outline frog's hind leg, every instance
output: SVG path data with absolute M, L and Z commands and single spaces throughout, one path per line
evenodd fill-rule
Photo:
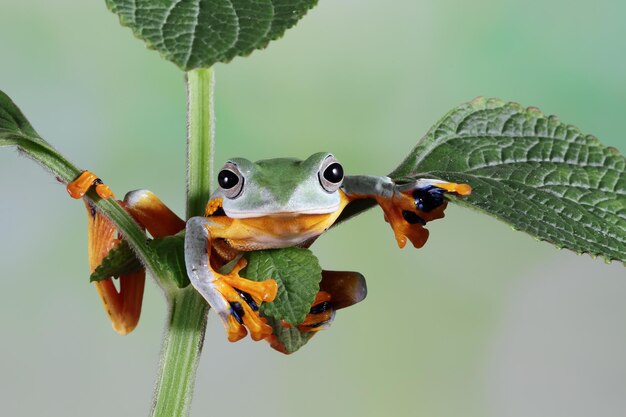
M 317 331 L 328 329 L 334 319 L 337 310 L 351 306 L 365 299 L 367 292 L 365 279 L 361 273 L 349 271 L 327 271 L 325 269 L 322 273 L 322 280 L 320 284 L 320 290 L 311 306 L 310 310 L 303 321 L 297 327 L 300 332 L 309 333 L 312 337 Z M 272 335 L 266 339 L 272 348 L 282 353 L 289 354 L 286 348 L 276 335 Z M 280 324 L 286 328 L 293 327 L 284 321 Z
M 145 280 L 145 270 L 141 270 L 119 276 L 119 291 L 115 286 L 113 276 L 94 283 L 115 331 L 121 334 L 126 334 L 133 330 L 137 324 L 140 317 Z M 141 226 L 146 228 L 153 237 L 161 237 L 175 234 L 184 228 L 184 221 L 177 216 L 151 192 L 146 190 L 139 190 L 128 193 L 121 204 Z M 92 206 L 86 202 L 88 213 L 88 244 L 90 268 L 92 272 L 98 267 L 111 249 L 121 241 L 117 231 L 112 223 Z
M 259 308 L 262 302 L 272 302 L 277 292 L 277 283 L 271 279 L 260 282 L 252 281 L 239 276 L 239 271 L 245 267 L 245 260 L 241 258 L 230 272 L 222 273 L 216 271 L 210 261 L 211 247 L 211 240 L 219 236 L 212 236 L 210 230 L 219 230 L 222 226 L 218 220 L 204 217 L 193 217 L 187 223 L 185 241 L 185 259 L 188 275 L 192 284 L 216 312 L 224 324 L 229 341 L 234 342 L 246 336 L 248 329 L 253 340 L 261 340 L 271 335 L 272 329 L 259 315 Z
M 94 282 L 96 288 L 105 309 L 111 321 L 113 329 L 120 334 L 126 334 L 132 331 L 137 324 L 139 319 L 145 282 L 145 269 L 119 276 L 119 292 L 116 287 L 112 277 Z M 120 242 L 116 228 L 107 218 L 99 213 L 95 208 L 86 202 L 88 214 L 88 253 L 91 273 L 99 266 L 110 250 Z
M 308 314 L 302 323 L 298 325 L 299 330 L 304 332 L 309 331 L 316 331 L 328 328 L 334 319 L 336 311 L 353 305 L 360 302 L 365 299 L 367 292 L 366 281 L 361 273 L 349 271 L 328 271 L 324 270 L 322 273 L 322 280 L 320 284 L 320 289 L 314 301 Z
M 185 222 L 163 203 L 155 194 L 148 190 L 141 189 L 132 191 L 127 193 L 124 199 L 124 205 L 127 210 L 138 223 L 142 226 L 155 238 L 173 235 L 181 231 L 185 228 Z
M 324 291 L 318 291 L 314 300 L 308 313 L 302 323 L 298 324 L 298 329 L 303 332 L 308 332 L 328 329 L 335 316 L 336 310 L 331 302 L 332 298 L 330 294 Z

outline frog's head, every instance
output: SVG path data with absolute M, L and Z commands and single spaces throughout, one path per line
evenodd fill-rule
M 344 176 L 342 167 L 332 154 L 324 152 L 314 154 L 303 161 L 290 158 L 280 158 L 259 161 L 255 163 L 243 158 L 233 158 L 226 163 L 218 175 L 219 188 L 213 197 L 223 197 L 222 207 L 226 215 L 231 218 L 245 218 L 301 214 L 322 214 L 333 213 L 340 209 L 341 199 L 339 195 Z

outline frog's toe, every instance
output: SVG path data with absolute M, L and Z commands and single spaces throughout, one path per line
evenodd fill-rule
M 228 317 L 225 323 L 226 333 L 227 331 L 227 337 L 230 342 L 235 342 L 243 338 L 247 335 L 247 331 L 243 324 L 236 317 L 232 314 L 228 316 Z
M 270 302 L 275 299 L 278 287 L 275 280 L 269 279 L 265 281 L 257 282 L 240 277 L 237 272 L 245 266 L 245 261 L 240 263 L 228 274 L 218 274 L 219 278 L 215 280 L 215 288 L 222 296 L 228 305 L 226 314 L 220 314 L 224 322 L 229 341 L 233 342 L 245 337 L 248 330 L 253 340 L 261 340 L 271 335 L 272 329 L 259 314 L 259 308 L 262 302 Z
M 429 213 L 444 204 L 444 197 L 445 193 L 452 193 L 463 196 L 471 194 L 471 187 L 467 184 L 462 184 L 433 180 L 424 179 L 416 181 L 413 187 L 412 194 L 416 208 L 425 213 Z
M 402 185 L 397 187 L 397 191 L 404 197 L 405 203 L 411 200 L 415 209 L 421 212 L 425 221 L 433 220 L 439 214 L 427 215 L 445 204 L 444 195 L 447 193 L 452 193 L 463 196 L 471 195 L 471 185 L 455 183 L 432 179 L 420 179 L 411 183 Z
M 83 171 L 77 178 L 69 183 L 66 188 L 69 194 L 73 198 L 78 199 L 82 198 L 89 189 L 94 185 L 97 195 L 103 199 L 112 198 L 115 196 L 114 195 L 110 188 L 105 184 L 102 181 L 97 175 L 89 171 Z
M 273 301 L 276 296 L 278 290 L 278 286 L 275 280 L 271 279 L 263 281 L 253 281 L 239 276 L 239 271 L 246 267 L 247 263 L 246 258 L 241 258 L 230 273 L 221 277 L 227 284 L 237 289 L 244 294 L 251 296 L 257 303 Z
M 444 189 L 431 185 L 427 185 L 427 186 L 416 188 L 412 191 L 412 196 L 414 200 L 415 207 L 420 211 L 428 213 L 444 204 L 444 195 L 446 191 Z
M 221 279 L 215 281 L 218 293 L 220 292 L 229 305 L 227 314 L 223 319 L 229 341 L 234 342 L 239 340 L 246 336 L 249 330 L 252 339 L 256 341 L 261 340 L 271 335 L 272 329 L 259 315 L 259 304 L 249 295 L 234 288 Z
M 324 270 L 322 273 L 322 279 L 320 283 L 320 289 L 310 309 L 309 313 L 298 327 L 300 331 L 315 331 L 328 328 L 334 319 L 337 310 L 349 307 L 362 301 L 366 298 L 367 292 L 367 288 L 365 279 L 363 275 L 357 272 L 349 271 L 332 271 Z
M 396 191 L 391 199 L 380 202 L 385 214 L 385 218 L 392 226 L 399 247 L 404 247 L 408 240 L 418 249 L 426 243 L 429 235 L 428 230 L 423 227 L 430 221 L 443 218 L 447 203 L 444 197 L 445 193 L 455 193 L 459 195 L 470 195 L 471 187 L 467 184 L 460 184 L 431 179 L 420 179 L 411 183 L 397 186 Z
M 327 329 L 334 319 L 336 310 L 331 301 L 331 295 L 324 291 L 319 291 L 308 313 L 303 322 L 298 325 L 298 329 L 303 332 L 317 331 Z

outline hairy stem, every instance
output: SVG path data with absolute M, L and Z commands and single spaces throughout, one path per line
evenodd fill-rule
M 173 289 L 167 293 L 170 309 L 163 342 L 160 365 L 160 371 L 155 388 L 152 417 L 182 417 L 188 415 L 194 388 L 196 371 L 203 343 L 209 306 L 199 293 L 191 286 L 181 290 Z M 202 215 L 210 194 L 214 132 L 214 124 L 213 93 L 214 81 L 212 69 L 200 69 L 187 72 L 188 121 L 187 218 Z
M 187 288 L 177 291 L 170 299 L 169 319 L 164 337 L 160 362 L 160 373 L 155 389 L 152 416 L 169 417 L 188 416 L 194 387 L 196 371 L 205 334 L 208 306 L 206 302 L 193 287 L 189 286 Z
M 188 117 L 188 154 L 187 189 L 187 218 L 204 214 L 205 207 L 209 197 L 212 177 L 213 148 L 214 144 L 214 107 L 213 98 L 214 80 L 213 69 L 196 69 L 187 73 Z

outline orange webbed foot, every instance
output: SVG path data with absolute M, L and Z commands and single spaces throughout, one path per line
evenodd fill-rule
M 297 330 L 308 335 L 309 338 L 316 334 L 318 330 L 324 330 L 329 328 L 336 315 L 336 311 L 345 308 L 349 307 L 362 301 L 366 298 L 367 290 L 365 279 L 361 273 L 350 271 L 330 271 L 324 270 L 322 273 L 322 279 L 320 283 L 320 290 L 317 294 L 311 306 L 309 311 L 302 323 L 297 326 Z M 285 354 L 289 354 L 279 335 L 273 334 L 265 339 L 269 343 L 272 348 Z M 280 325 L 284 328 L 292 328 L 293 326 L 281 319 Z
M 94 283 L 105 310 L 111 321 L 113 329 L 118 333 L 124 335 L 132 331 L 138 323 L 140 317 L 145 281 L 145 269 L 125 274 L 119 276 L 119 290 L 114 283 L 114 277 L 109 277 Z M 95 209 L 89 202 L 85 202 L 88 215 L 88 250 L 90 270 L 92 272 L 99 266 L 108 254 L 121 240 L 115 227 L 111 221 Z
M 275 299 L 278 289 L 276 281 L 272 279 L 256 282 L 239 276 L 239 271 L 246 267 L 247 261 L 242 257 L 230 273 L 226 274 L 215 273 L 217 278 L 214 282 L 216 290 L 221 294 L 230 306 L 230 310 L 225 325 L 229 342 L 235 342 L 246 336 L 248 329 L 253 340 L 258 341 L 266 338 L 272 334 L 272 329 L 259 314 L 259 309 L 262 302 L 270 302 Z
M 83 197 L 88 190 L 94 185 L 97 195 L 103 199 L 114 198 L 114 195 L 110 188 L 105 184 L 102 181 L 97 175 L 89 171 L 83 171 L 77 178 L 68 184 L 66 189 L 71 197 L 75 199 L 79 199 Z
M 471 187 L 467 184 L 460 184 L 431 179 L 420 179 L 412 183 L 397 186 L 391 198 L 382 198 L 376 199 L 384 212 L 386 221 L 390 223 L 393 230 L 399 247 L 403 248 L 409 239 L 415 248 L 421 248 L 427 241 L 429 233 L 425 226 L 427 222 L 438 219 L 443 218 L 447 203 L 444 199 L 444 193 L 449 192 L 464 196 L 471 194 Z
M 333 320 L 335 315 L 335 309 L 331 302 L 331 295 L 324 291 L 319 291 L 308 313 L 302 323 L 298 324 L 298 329 L 303 332 L 307 332 L 323 330 L 328 328 Z

